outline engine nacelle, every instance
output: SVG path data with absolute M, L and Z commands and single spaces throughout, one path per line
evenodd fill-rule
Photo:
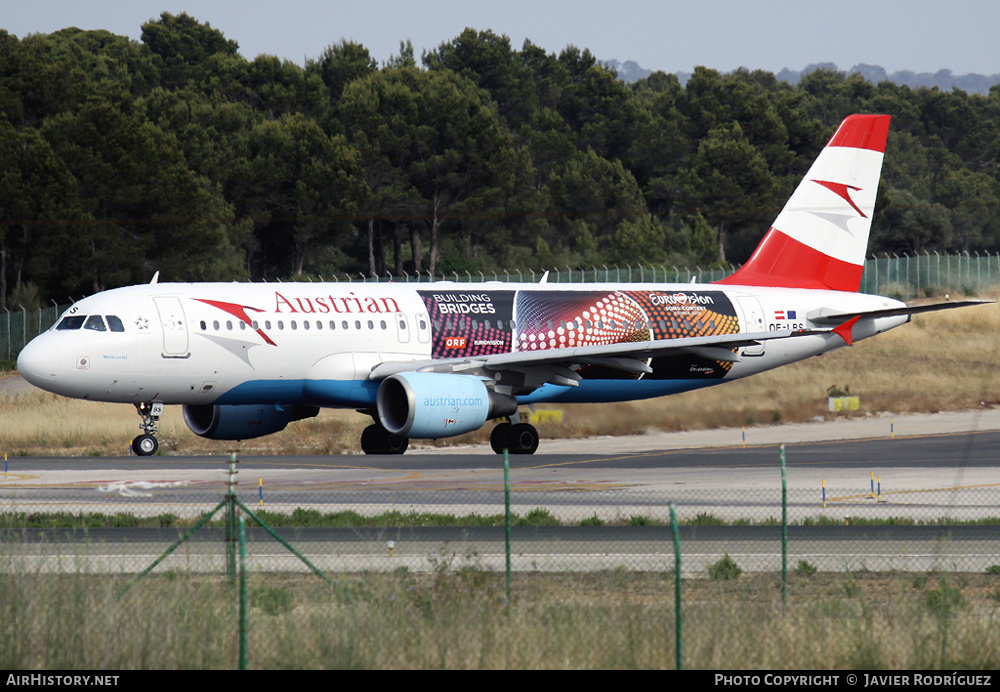
M 481 377 L 454 374 L 410 372 L 392 375 L 381 383 L 377 396 L 377 410 L 380 422 L 390 433 L 410 438 L 440 438 L 454 436 L 479 429 L 488 419 L 513 414 L 518 407 L 515 398 L 491 391 Z
M 316 416 L 320 410 L 316 407 L 299 405 L 280 408 L 274 404 L 248 404 L 244 405 L 183 405 L 184 421 L 195 434 L 208 439 L 227 440 L 246 440 L 282 431 L 290 422 Z

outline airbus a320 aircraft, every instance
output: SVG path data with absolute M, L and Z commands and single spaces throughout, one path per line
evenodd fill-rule
M 139 456 L 157 452 L 156 427 L 164 405 L 182 404 L 185 421 L 194 433 L 210 439 L 243 440 L 281 431 L 291 422 L 316 415 L 321 407 L 354 408 L 374 419 L 360 438 L 364 453 L 403 453 L 410 438 L 444 438 L 476 430 L 492 419 L 504 419 L 490 433 L 493 450 L 531 454 L 539 446 L 536 428 L 520 421 L 518 406 L 544 402 L 615 402 L 656 397 L 723 383 L 840 348 L 908 322 L 912 313 L 978 302 L 968 301 L 913 308 L 893 299 L 858 293 L 890 118 L 883 115 L 856 115 L 844 119 L 745 266 L 716 284 L 456 284 L 230 283 L 152 284 L 113 289 L 81 300 L 68 309 L 54 327 L 29 343 L 18 358 L 19 373 L 37 387 L 70 397 L 134 404 L 143 420 L 132 447 Z

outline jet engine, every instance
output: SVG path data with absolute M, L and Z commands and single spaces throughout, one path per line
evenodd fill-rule
M 273 404 L 243 404 L 239 405 L 183 405 L 184 421 L 195 434 L 208 439 L 229 440 L 246 440 L 282 431 L 290 422 L 316 416 L 319 411 L 318 407 L 299 405 L 283 407 Z
M 493 392 L 480 377 L 454 374 L 410 372 L 392 375 L 383 381 L 377 393 L 377 413 L 382 426 L 392 434 L 410 438 L 428 438 L 435 439 L 454 436 L 479 429 L 488 419 L 510 415 L 518 409 L 514 397 Z

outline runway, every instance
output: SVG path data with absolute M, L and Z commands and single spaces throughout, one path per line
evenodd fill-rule
M 663 570 L 674 564 L 668 514 L 672 503 L 682 526 L 686 572 L 696 576 L 726 552 L 748 570 L 780 569 L 780 527 L 772 525 L 781 515 L 780 447 L 771 445 L 599 453 L 602 446 L 592 441 L 579 444 L 578 451 L 509 457 L 512 512 L 521 517 L 540 511 L 562 526 L 514 526 L 514 570 L 616 569 Z M 800 443 L 784 445 L 792 564 L 801 559 L 824 569 L 969 569 L 977 572 L 1000 562 L 1000 528 L 958 524 L 1000 516 L 1000 431 Z M 304 509 L 327 513 L 351 511 L 365 518 L 396 512 L 459 516 L 458 526 L 280 529 L 322 570 L 429 569 L 444 559 L 460 561 L 473 554 L 480 568 L 503 569 L 504 539 L 502 525 L 504 479 L 502 458 L 481 447 L 465 451 L 391 456 L 338 455 L 239 456 L 236 493 L 249 509 L 283 513 Z M 9 458 L 6 478 L 0 483 L 0 512 L 90 512 L 197 517 L 215 506 L 227 492 L 231 462 L 228 457 Z M 106 529 L 64 532 L 22 531 L 16 535 L 32 568 L 47 565 L 70 544 L 76 556 L 89 555 L 91 569 L 137 570 L 182 533 L 173 529 Z M 256 528 L 250 558 L 257 569 L 305 569 Z M 209 570 L 223 557 L 217 537 L 189 541 L 184 550 L 186 564 Z M 873 519 L 915 521 L 918 525 L 864 526 Z M 748 526 L 696 525 L 702 517 Z M 470 517 L 494 517 L 492 526 L 473 526 Z

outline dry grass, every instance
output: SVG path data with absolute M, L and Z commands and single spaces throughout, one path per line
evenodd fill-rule
M 348 576 L 341 581 L 355 597 L 349 602 L 312 576 L 252 575 L 248 587 L 248 665 L 255 669 L 579 669 L 674 668 L 675 660 L 673 578 L 667 573 L 525 574 L 514 579 L 511 601 L 506 601 L 503 577 L 467 565 L 430 574 L 395 573 Z M 747 670 L 873 669 L 932 670 L 996 669 L 1000 662 L 1000 630 L 997 626 L 997 577 L 988 575 L 877 575 L 851 573 L 792 579 L 786 613 L 782 610 L 778 577 L 766 574 L 734 581 L 684 580 L 683 664 L 686 669 Z M 84 574 L 22 574 L 0 569 L 0 584 L 6 596 L 0 604 L 0 667 L 10 670 L 233 668 L 238 653 L 236 593 L 221 577 L 169 572 L 144 579 L 121 600 L 115 598 L 123 579 Z
M 828 416 L 826 394 L 828 386 L 849 387 L 852 394 L 861 396 L 861 416 L 868 412 L 930 412 L 1000 405 L 1000 380 L 994 368 L 1000 354 L 1000 309 L 996 304 L 917 316 L 912 323 L 839 351 L 722 386 L 652 400 L 616 404 L 563 406 L 564 422 L 540 424 L 540 434 L 547 438 L 634 434 L 652 431 L 746 426 L 805 421 L 818 416 Z M 34 390 L 20 393 L 0 393 L 0 453 L 36 455 L 125 455 L 131 438 L 138 434 L 139 419 L 131 406 L 71 400 Z M 238 449 L 248 453 L 340 453 L 357 449 L 361 430 L 371 421 L 352 411 L 323 410 L 317 418 L 292 424 L 283 433 L 244 442 Z M 168 407 L 159 432 L 163 453 L 224 454 L 234 449 L 234 443 L 203 440 L 186 430 L 179 407 Z M 489 424 L 478 432 L 436 443 L 442 445 L 488 441 Z

